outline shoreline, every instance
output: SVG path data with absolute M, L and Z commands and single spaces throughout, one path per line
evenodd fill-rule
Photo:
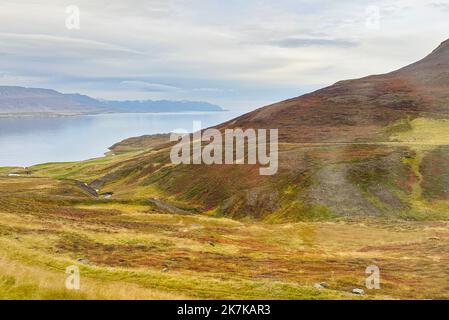
M 180 115 L 184 114 L 193 115 L 197 114 L 218 113 L 230 112 L 232 110 L 224 109 L 223 110 L 195 111 L 166 112 L 163 111 L 159 112 L 112 112 L 90 113 L 70 113 L 66 114 L 36 113 L 22 113 L 24 114 L 18 113 L 0 113 L 0 119 L 17 118 L 54 118 L 65 117 L 88 116 L 108 115 L 117 114 L 143 114 L 166 115 Z

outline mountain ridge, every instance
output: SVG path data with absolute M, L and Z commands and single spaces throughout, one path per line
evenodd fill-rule
M 31 88 L 16 86 L 0 86 L 0 116 L 18 116 L 47 115 L 73 115 L 107 113 L 118 113 L 131 112 L 135 113 L 156 112 L 167 112 L 224 111 L 224 109 L 216 105 L 206 102 L 181 100 L 183 101 L 157 100 L 128 100 L 124 101 L 104 100 L 100 100 L 78 93 L 71 93 L 65 94 L 52 89 L 36 88 Z

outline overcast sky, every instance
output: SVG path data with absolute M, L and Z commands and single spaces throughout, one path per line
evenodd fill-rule
M 184 99 L 210 101 L 231 109 L 239 108 L 246 110 L 291 97 L 331 84 L 339 80 L 390 71 L 422 58 L 449 36 L 449 1 L 431 0 L 368 1 L 360 0 L 343 1 L 327 0 L 225 0 L 98 0 L 64 1 L 0 0 L 0 85 L 14 85 L 51 88 L 64 92 L 78 92 L 105 99 Z M 70 29 L 66 26 L 69 15 L 66 10 L 72 4 L 80 9 L 80 29 Z

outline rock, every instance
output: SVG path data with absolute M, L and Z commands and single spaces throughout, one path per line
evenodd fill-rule
M 215 244 L 213 242 L 209 242 L 209 246 L 210 245 L 213 247 L 215 247 Z
M 321 282 L 319 283 L 315 283 L 314 286 L 315 289 L 324 289 L 329 287 L 329 285 L 325 282 Z
M 361 295 L 365 295 L 363 294 L 365 293 L 363 289 L 358 288 L 354 288 L 352 291 L 353 294 Z
M 107 199 L 111 198 L 113 196 L 113 192 L 107 192 L 103 194 L 103 197 Z
M 78 258 L 77 261 L 80 263 L 87 265 L 91 264 L 90 263 L 87 259 L 82 258 Z
M 149 198 L 148 201 L 152 204 L 157 207 L 157 209 L 161 210 L 162 212 L 174 214 L 179 214 L 192 215 L 193 213 L 183 209 L 179 208 L 172 204 L 164 200 L 153 198 Z
M 168 267 L 164 267 L 162 270 L 162 272 L 163 272 L 165 273 L 169 271 Z
M 86 183 L 81 181 L 78 181 L 76 182 L 79 187 L 93 196 L 98 197 L 96 190 Z
M 90 183 L 90 187 L 94 188 L 95 189 L 101 189 L 105 183 L 106 182 L 102 179 L 97 179 L 95 180 Z

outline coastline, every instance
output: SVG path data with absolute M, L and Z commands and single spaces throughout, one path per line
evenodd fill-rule
M 95 113 L 91 112 L 87 113 L 0 113 L 0 119 L 13 118 L 52 118 L 65 117 L 88 116 L 92 116 L 110 114 L 144 114 L 167 115 L 180 115 L 184 114 L 189 115 L 201 114 L 214 113 L 221 113 L 228 112 L 231 110 L 225 109 L 221 110 L 215 110 L 193 111 L 165 112 L 164 111 L 158 112 L 119 112 L 115 111 L 107 112 L 101 112 Z

